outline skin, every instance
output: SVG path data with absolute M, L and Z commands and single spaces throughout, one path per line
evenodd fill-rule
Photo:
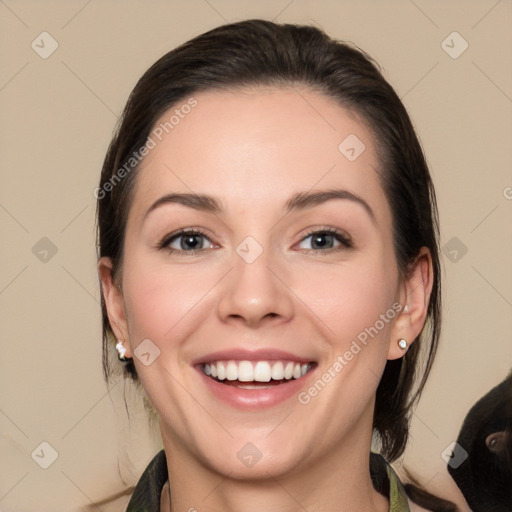
M 199 104 L 146 156 L 139 173 L 128 218 L 120 287 L 112 280 L 110 260 L 100 259 L 99 269 L 109 316 L 116 336 L 124 341 L 128 358 L 143 339 L 150 339 L 161 353 L 149 367 L 134 359 L 142 385 L 158 412 L 172 490 L 172 510 L 227 511 L 388 511 L 389 501 L 373 489 L 368 466 L 376 388 L 387 360 L 404 356 L 397 343 L 399 339 L 414 340 L 423 327 L 432 285 L 432 269 L 429 250 L 423 249 L 407 280 L 400 279 L 393 247 L 391 211 L 375 169 L 380 167 L 371 133 L 357 117 L 327 97 L 308 89 L 257 88 L 231 91 L 209 91 L 194 95 Z M 376 322 L 396 302 L 408 307 L 393 319 L 305 406 L 294 397 L 270 408 L 242 411 L 217 399 L 209 391 L 191 361 L 217 350 L 236 348 L 276 348 L 307 357 L 318 364 L 312 377 L 306 374 L 304 390 L 332 366 L 337 356 L 344 353 L 359 333 Z M 363 199 L 373 211 L 373 218 L 361 204 L 349 199 L 335 199 L 285 214 L 285 204 L 295 193 L 343 188 Z M 214 214 L 178 204 L 165 204 L 145 213 L 163 195 L 177 192 L 207 194 L 216 197 L 224 209 Z M 197 253 L 175 253 L 156 247 L 167 235 L 184 228 L 201 228 L 207 235 Z M 328 236 L 322 240 L 333 248 L 318 248 L 309 233 L 331 227 L 350 236 L 351 248 Z M 351 163 L 337 148 L 349 134 L 356 134 L 367 148 Z M 236 247 L 251 235 L 264 250 L 250 265 L 236 253 Z M 235 455 L 249 441 L 263 454 L 260 461 L 248 469 Z M 167 493 L 163 493 L 162 510 L 171 510 Z M 176 239 L 171 246 L 179 249 L 182 239 Z M 174 107 L 161 118 L 167 120 Z

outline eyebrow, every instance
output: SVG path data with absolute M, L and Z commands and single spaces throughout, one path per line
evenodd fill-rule
M 152 204 L 146 212 L 144 218 L 145 218 L 154 210 L 166 204 L 180 204 L 195 210 L 213 213 L 219 213 L 222 209 L 220 202 L 216 199 L 208 195 L 188 193 L 171 193 L 173 194 L 168 194 L 160 198 Z
M 313 207 L 331 200 L 336 199 L 349 200 L 362 206 L 374 222 L 376 220 L 374 212 L 368 203 L 359 196 L 347 190 L 339 189 L 331 189 L 322 191 L 299 193 L 295 195 L 287 202 L 286 209 L 286 213 L 296 210 L 301 210 Z
M 375 223 L 375 215 L 372 209 L 366 201 L 359 196 L 347 190 L 339 189 L 330 189 L 313 192 L 303 192 L 293 195 L 287 202 L 285 208 L 286 213 L 293 211 L 308 209 L 334 199 L 349 200 L 362 206 Z M 180 204 L 195 210 L 216 214 L 222 212 L 222 206 L 219 200 L 211 196 L 202 194 L 186 193 L 173 193 L 163 196 L 153 203 L 146 212 L 144 218 L 148 216 L 150 212 L 166 204 Z

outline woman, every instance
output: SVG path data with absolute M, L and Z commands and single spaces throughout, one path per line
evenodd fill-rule
M 158 414 L 164 450 L 157 455 L 139 481 L 127 510 L 249 511 L 274 510 L 371 511 L 410 510 L 406 493 L 389 464 L 405 450 L 411 409 L 422 390 L 436 353 L 440 324 L 440 282 L 435 195 L 425 159 L 405 108 L 370 58 L 352 46 L 332 40 L 316 28 L 252 20 L 219 27 L 166 54 L 145 73 L 132 92 L 103 165 L 98 197 L 99 267 L 103 296 L 104 366 L 107 378 L 110 374 L 109 356 L 116 347 L 126 375 L 139 382 Z M 369 455 L 373 437 L 381 455 Z

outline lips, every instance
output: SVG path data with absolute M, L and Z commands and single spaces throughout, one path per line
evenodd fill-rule
M 289 353 L 273 350 L 260 350 L 251 352 L 244 350 L 232 350 L 210 354 L 193 363 L 203 379 L 208 389 L 213 395 L 232 406 L 246 408 L 257 408 L 273 406 L 297 394 L 304 385 L 304 381 L 313 371 L 317 365 L 315 361 Z

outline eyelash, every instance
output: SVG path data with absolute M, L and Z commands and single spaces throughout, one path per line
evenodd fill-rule
M 203 251 L 205 249 L 186 251 L 184 251 L 168 247 L 170 243 L 179 238 L 187 235 L 191 236 L 196 235 L 201 236 L 209 240 L 208 236 L 205 232 L 200 229 L 196 228 L 187 228 L 189 229 L 184 229 L 166 236 L 158 245 L 158 249 L 166 250 L 172 254 L 191 255 L 195 255 Z
M 308 238 L 315 234 L 320 235 L 331 235 L 344 247 L 336 247 L 323 250 L 313 249 L 305 250 L 307 254 L 325 254 L 337 251 L 343 249 L 348 249 L 353 247 L 352 241 L 349 235 L 332 227 L 323 227 L 319 228 L 313 228 L 304 235 L 299 242 L 299 244 L 303 242 Z M 162 240 L 158 245 L 157 248 L 161 250 L 165 250 L 172 254 L 189 255 L 196 255 L 205 250 L 205 249 L 194 250 L 186 251 L 170 248 L 169 244 L 183 236 L 190 235 L 194 236 L 195 235 L 203 237 L 210 240 L 207 234 L 199 228 L 190 228 L 188 229 L 184 229 L 166 236 Z
M 301 243 L 305 240 L 311 236 L 316 234 L 319 235 L 331 235 L 344 247 L 336 247 L 325 250 L 321 250 L 313 249 L 306 250 L 308 254 L 312 253 L 319 254 L 326 254 L 344 249 L 348 249 L 353 247 L 352 241 L 350 237 L 347 233 L 341 231 L 335 228 L 329 227 L 323 227 L 319 228 L 313 228 L 307 232 L 301 239 L 299 243 Z

